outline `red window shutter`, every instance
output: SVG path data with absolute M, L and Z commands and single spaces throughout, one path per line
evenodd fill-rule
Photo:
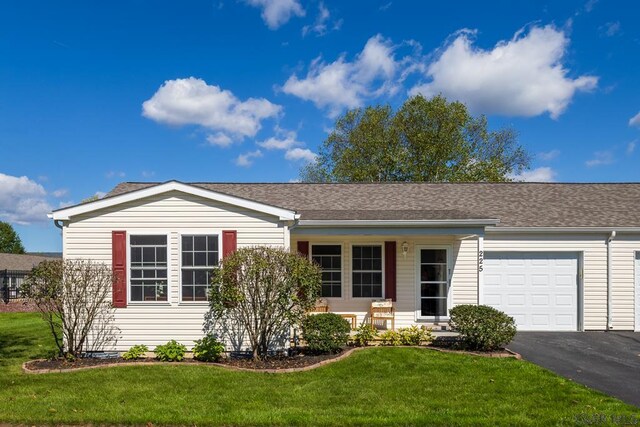
M 309 253 L 309 242 L 307 241 L 298 241 L 297 244 L 297 250 L 299 254 L 305 257 L 308 257 Z
M 385 298 L 393 300 L 391 301 L 396 301 L 396 241 L 386 241 L 385 246 Z
M 113 276 L 112 299 L 112 305 L 117 308 L 125 308 L 127 305 L 127 262 L 126 258 L 127 254 L 126 247 L 127 246 L 126 231 L 112 231 L 112 262 Z
M 233 230 L 226 230 L 222 232 L 223 236 L 222 243 L 222 250 L 223 258 L 232 253 L 236 251 L 237 247 L 237 231 Z

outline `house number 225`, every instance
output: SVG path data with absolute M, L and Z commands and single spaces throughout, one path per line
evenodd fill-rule
M 478 271 L 481 272 L 483 271 L 484 257 L 484 251 L 479 251 L 478 254 Z

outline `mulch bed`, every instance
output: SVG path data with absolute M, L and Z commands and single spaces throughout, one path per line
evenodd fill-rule
M 11 300 L 7 303 L 4 303 L 0 298 L 0 313 L 25 312 L 33 312 L 37 311 L 35 304 L 29 301 L 25 300 Z
M 339 357 L 344 351 L 339 353 L 319 355 L 311 354 L 306 354 L 302 352 L 289 356 L 283 355 L 272 356 L 263 360 L 255 361 L 248 357 L 232 357 L 227 359 L 222 362 L 223 364 L 239 368 L 249 369 L 268 370 L 293 369 L 302 368 L 313 365 Z
M 271 356 L 263 360 L 256 361 L 244 355 L 233 355 L 216 364 L 242 369 L 263 370 L 273 371 L 284 370 L 296 370 L 325 362 L 339 357 L 345 353 L 345 350 L 339 353 L 322 355 L 306 354 L 303 352 L 298 352 L 292 356 L 280 355 Z M 73 361 L 69 361 L 64 359 L 58 359 L 36 360 L 28 362 L 24 365 L 27 370 L 32 371 L 51 371 L 70 370 L 94 367 L 107 365 L 126 364 L 141 364 L 159 362 L 153 358 L 147 358 L 135 360 L 125 360 L 120 357 L 115 358 L 80 358 Z M 174 362 L 181 364 L 211 364 L 187 358 L 180 362 Z

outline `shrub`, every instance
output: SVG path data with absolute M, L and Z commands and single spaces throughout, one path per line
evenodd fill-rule
M 321 269 L 305 257 L 292 253 L 288 249 L 263 246 L 241 248 L 223 258 L 219 268 L 213 270 L 211 282 L 213 285 L 210 292 L 210 311 L 205 318 L 205 329 L 210 329 L 206 324 L 217 325 L 215 331 L 222 329 L 242 332 L 250 344 L 254 360 L 262 358 L 289 333 L 291 326 L 300 324 L 308 311 L 314 307 L 321 290 Z
M 363 322 L 356 330 L 356 332 L 353 337 L 353 342 L 358 346 L 368 346 L 369 342 L 374 340 L 377 334 L 376 330 L 370 324 Z
M 197 341 L 196 340 L 193 349 L 193 357 L 197 360 L 207 362 L 216 362 L 220 360 L 225 350 L 225 345 L 212 335 L 208 335 Z
M 308 349 L 313 352 L 322 353 L 330 353 L 337 352 L 345 346 L 349 337 L 350 325 L 348 321 L 337 314 L 333 313 L 322 313 L 313 315 L 307 315 L 302 322 L 302 335 L 307 344 Z
M 415 346 L 423 344 L 429 344 L 433 340 L 433 336 L 430 329 L 413 325 L 414 326 L 399 329 L 400 337 L 403 345 L 413 345 Z
M 145 353 L 149 351 L 148 347 L 145 345 L 134 345 L 126 352 L 122 354 L 122 358 L 126 360 L 134 360 L 139 359 L 143 357 Z
M 398 346 L 402 344 L 402 338 L 399 332 L 392 330 L 388 330 L 379 335 L 382 341 L 382 345 L 389 346 Z
M 508 344 L 512 340 L 516 333 L 516 327 L 514 319 L 506 314 L 489 306 L 481 305 L 460 305 L 450 309 L 450 324 L 452 328 L 460 333 L 464 346 L 471 350 L 490 351 L 501 348 Z
M 165 344 L 157 346 L 154 350 L 157 359 L 161 361 L 167 361 L 171 362 L 178 361 L 182 361 L 186 352 L 186 346 L 177 342 L 176 340 L 171 340 Z
M 72 360 L 87 352 L 100 350 L 115 343 L 118 337 L 118 329 L 114 325 L 114 312 L 110 300 L 114 278 L 110 265 L 89 260 L 63 259 L 42 262 L 33 269 L 20 287 L 20 292 L 23 297 L 28 298 L 34 303 L 46 323 L 58 350 L 58 356 Z

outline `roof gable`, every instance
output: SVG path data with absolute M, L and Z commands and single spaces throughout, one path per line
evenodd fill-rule
M 55 220 L 68 220 L 73 217 L 82 214 L 87 213 L 152 196 L 174 191 L 185 193 L 220 202 L 275 216 L 282 220 L 292 220 L 296 219 L 296 215 L 295 211 L 228 194 L 217 192 L 213 190 L 191 185 L 176 181 L 171 181 L 163 183 L 155 184 L 135 189 L 91 202 L 64 208 L 54 211 L 47 216 Z

